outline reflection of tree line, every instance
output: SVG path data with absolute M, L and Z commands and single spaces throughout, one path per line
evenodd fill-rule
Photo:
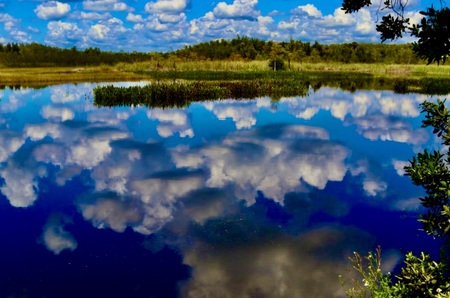
M 226 78 L 230 81 L 218 81 L 219 76 L 216 72 L 211 81 L 176 81 L 176 79 L 187 79 L 190 72 L 173 73 L 169 72 L 158 73 L 157 81 L 144 86 L 116 87 L 111 85 L 94 87 L 95 106 L 117 106 L 146 105 L 150 107 L 186 107 L 192 102 L 223 99 L 249 99 L 268 96 L 275 100 L 281 97 L 298 96 L 305 96 L 310 87 L 315 91 L 325 86 L 334 87 L 353 92 L 360 89 L 379 90 L 393 90 L 398 93 L 406 93 L 411 90 L 417 93 L 434 94 L 448 94 L 450 89 L 450 79 L 423 79 L 419 80 L 374 78 L 368 75 L 340 73 L 326 74 L 310 74 L 306 80 L 293 76 L 279 76 L 275 79 L 263 79 L 264 73 L 221 72 L 222 78 Z M 206 78 L 209 72 L 197 72 L 195 78 Z M 173 81 L 159 79 L 166 79 L 172 74 Z M 235 81 L 231 80 L 243 78 L 246 80 Z

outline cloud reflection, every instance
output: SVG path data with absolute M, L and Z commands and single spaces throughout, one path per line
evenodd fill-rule
M 194 132 L 189 122 L 190 122 L 189 118 L 185 110 L 179 109 L 163 109 L 155 108 L 148 111 L 147 112 L 148 119 L 152 119 L 160 121 L 157 127 L 158 134 L 162 137 L 165 138 L 172 136 L 176 133 L 179 133 L 180 137 L 194 137 Z
M 354 228 L 337 226 L 326 226 L 313 229 L 298 236 L 293 237 L 279 233 L 275 234 L 269 233 L 268 237 L 261 236 L 243 244 L 232 245 L 237 241 L 233 238 L 228 241 L 222 240 L 223 245 L 209 242 L 207 238 L 200 238 L 193 249 L 185 250 L 185 261 L 194 268 L 192 279 L 183 286 L 182 293 L 184 297 L 290 297 L 345 297 L 345 293 L 337 278 L 338 275 L 346 272 L 348 264 L 344 262 L 351 253 L 350 248 L 360 251 L 369 248 L 374 239 L 364 232 Z M 226 233 L 217 231 L 224 238 L 228 237 Z
M 360 232 L 351 231 L 344 227 L 328 226 L 306 231 L 310 218 L 320 211 L 336 219 L 349 212 L 351 203 L 338 191 L 330 197 L 328 186 L 345 190 L 350 180 L 360 188 L 355 191 L 361 197 L 385 197 L 392 187 L 384 180 L 385 168 L 382 161 L 373 161 L 367 158 L 368 152 L 354 152 L 347 141 L 334 130 L 335 121 L 306 126 L 305 121 L 325 111 L 346 124 L 345 129 L 358 132 L 365 137 L 367 144 L 381 140 L 390 140 L 406 144 L 421 145 L 427 141 L 427 134 L 414 128 L 407 119 L 399 116 L 415 117 L 414 104 L 420 97 L 400 100 L 409 103 L 400 109 L 385 93 L 356 91 L 355 94 L 325 87 L 307 98 L 282 98 L 274 112 L 270 98 L 260 98 L 256 100 L 210 102 L 198 104 L 220 120 L 232 119 L 237 129 L 223 129 L 223 122 L 212 128 L 216 134 L 211 140 L 206 136 L 201 142 L 191 145 L 192 140 L 183 139 L 180 143 L 167 145 L 165 138 L 159 142 L 144 142 L 133 139 L 134 134 L 129 118 L 143 116 L 155 121 L 159 135 L 164 138 L 179 134 L 180 138 L 194 137 L 195 125 L 209 125 L 204 122 L 192 122 L 196 109 L 166 109 L 128 108 L 95 110 L 83 97 L 90 93 L 89 85 L 85 85 L 71 93 L 75 86 L 57 86 L 50 89 L 51 104 L 45 103 L 39 109 L 42 119 L 23 125 L 23 132 L 4 128 L 0 133 L 0 140 L 7 144 L 0 149 L 0 174 L 4 182 L 0 188 L 13 207 L 27 207 L 33 205 L 40 193 L 40 182 L 52 183 L 65 191 L 70 191 L 68 181 L 84 175 L 82 193 L 74 203 L 83 217 L 97 228 L 108 228 L 121 233 L 128 228 L 145 235 L 168 230 L 186 235 L 195 233 L 190 229 L 207 227 L 214 221 L 238 214 L 242 208 L 257 208 L 259 195 L 276 204 L 275 213 L 289 211 L 285 218 L 278 219 L 278 225 L 294 233 L 295 237 L 289 237 L 277 230 L 273 236 L 287 247 L 280 249 L 258 236 L 247 248 L 236 248 L 244 255 L 256 254 L 255 259 L 247 261 L 248 273 L 256 276 L 265 271 L 278 278 L 281 286 L 268 282 L 266 288 L 257 289 L 255 285 L 267 278 L 263 273 L 258 281 L 246 280 L 247 284 L 230 290 L 230 295 L 248 294 L 281 295 L 283 286 L 294 289 L 293 279 L 287 277 L 296 266 L 307 271 L 316 270 L 317 280 L 304 280 L 303 289 L 311 282 L 318 282 L 321 273 L 328 280 L 336 263 L 331 261 L 322 268 L 313 269 L 313 264 L 302 263 L 297 256 L 312 257 L 309 247 L 317 252 L 319 244 L 313 242 L 313 238 L 332 241 L 327 245 L 342 248 L 340 258 L 345 249 L 339 246 L 346 237 L 358 239 Z M 64 229 L 64 222 L 53 222 L 45 228 L 44 242 L 57 254 L 65 249 L 75 249 L 76 243 Z M 224 293 L 228 291 L 226 262 L 218 255 L 209 260 L 218 266 L 212 274 L 216 274 Z M 195 281 L 184 289 L 195 295 L 203 285 L 211 282 L 208 277 L 196 276 Z M 258 123 L 260 110 L 278 113 L 275 120 L 263 118 L 267 124 Z M 203 268 L 202 260 L 192 252 L 187 259 L 194 267 Z M 394 168 L 399 172 L 400 162 L 391 158 L 387 163 L 391 172 Z M 411 208 L 407 197 L 399 197 L 397 207 Z M 277 123 L 286 112 L 303 120 L 289 116 L 290 124 Z M 248 221 L 249 226 L 257 227 L 261 218 Z M 196 234 L 199 244 L 211 241 Z M 263 259 L 274 259 L 273 267 L 263 263 Z
M 76 249 L 78 244 L 72 234 L 65 229 L 65 225 L 71 221 L 67 218 L 56 215 L 52 215 L 49 219 L 43 229 L 43 233 L 41 237 L 41 240 L 48 250 L 52 251 L 56 255 L 60 254 L 63 250 L 70 250 L 72 251 Z

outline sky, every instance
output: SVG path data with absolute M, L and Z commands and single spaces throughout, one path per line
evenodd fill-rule
M 172 51 L 191 44 L 218 39 L 232 39 L 238 35 L 267 40 L 286 41 L 292 38 L 298 40 L 323 43 L 366 42 L 379 42 L 379 36 L 375 29 L 375 24 L 382 12 L 377 13 L 376 7 L 365 8 L 352 15 L 345 14 L 340 8 L 342 0 L 313 1 L 293 0 L 228 0 L 224 1 L 194 0 L 69 0 L 52 1 L 31 0 L 0 0 L 0 43 L 4 44 L 9 42 L 24 43 L 36 42 L 48 45 L 67 48 L 75 46 L 80 49 L 95 47 L 110 51 Z M 424 6 L 424 1 L 415 0 L 409 1 L 407 16 L 413 20 L 418 20 L 420 16 L 418 12 Z

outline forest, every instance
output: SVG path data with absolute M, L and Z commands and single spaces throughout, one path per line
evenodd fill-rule
M 277 61 L 279 68 L 290 68 L 290 62 L 305 63 L 371 63 L 394 64 L 423 64 L 424 62 L 415 56 L 412 50 L 411 44 L 385 44 L 363 43 L 325 44 L 305 42 L 293 39 L 283 42 L 266 41 L 254 38 L 238 36 L 231 40 L 220 39 L 187 46 L 181 49 L 170 52 L 120 52 L 102 51 L 98 48 L 88 48 L 81 50 L 75 47 L 69 48 L 59 48 L 35 43 L 25 44 L 9 43 L 0 45 L 0 67 L 40 67 L 113 65 L 121 62 L 128 63 L 167 59 L 187 61 L 218 60 L 248 61 L 257 60 L 266 60 Z

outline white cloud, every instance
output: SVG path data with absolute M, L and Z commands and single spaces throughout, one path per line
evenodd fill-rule
M 213 10 L 214 15 L 219 18 L 244 19 L 250 19 L 254 20 L 261 14 L 256 9 L 256 5 L 258 4 L 258 0 L 234 0 L 233 4 L 228 4 L 224 2 L 219 2 Z
M 60 144 L 44 144 L 39 145 L 34 149 L 32 154 L 36 161 L 41 161 L 46 163 L 50 163 L 54 165 L 58 165 L 64 167 L 66 163 L 67 159 L 67 151 L 65 147 Z
M 113 140 L 124 139 L 128 135 L 124 132 L 112 132 L 104 135 L 94 136 L 87 137 L 85 136 L 77 142 L 70 147 L 70 156 L 68 161 L 75 164 L 79 165 L 85 168 L 90 169 L 94 167 L 104 160 L 112 150 L 110 143 Z
M 65 230 L 65 222 L 61 219 L 56 216 L 52 216 L 47 222 L 43 229 L 43 233 L 41 237 L 41 240 L 48 250 L 52 251 L 56 255 L 60 254 L 63 250 L 69 250 L 73 251 L 77 248 L 78 244 L 77 242 L 71 233 Z
M 39 5 L 37 7 L 34 11 L 38 17 L 38 18 L 46 20 L 53 19 L 59 19 L 65 16 L 70 12 L 71 8 L 69 4 L 56 1 L 50 1 Z
M 191 171 L 178 170 L 171 173 L 173 175 L 167 175 L 168 173 L 161 177 L 157 176 L 147 179 L 136 179 L 130 183 L 130 187 L 132 194 L 140 199 L 144 205 L 145 215 L 141 224 L 133 229 L 144 234 L 150 234 L 162 228 L 167 223 L 173 219 L 174 204 L 190 192 L 204 186 L 204 178 L 199 172 Z
M 404 176 L 405 174 L 405 172 L 404 167 L 410 165 L 410 163 L 409 161 L 405 161 L 397 160 L 394 159 L 392 162 L 393 165 L 396 171 L 399 176 Z
M 161 109 L 158 108 L 147 111 L 147 118 L 156 120 L 160 121 L 157 127 L 158 134 L 162 137 L 166 138 L 172 136 L 176 133 L 179 133 L 180 137 L 189 137 L 191 138 L 195 135 L 189 121 L 188 115 L 185 110 L 181 109 Z
M 268 102 L 268 98 L 261 98 L 256 100 L 244 100 L 237 102 L 228 100 L 205 103 L 204 106 L 209 110 L 213 112 L 216 117 L 220 120 L 232 119 L 235 124 L 237 129 L 247 129 L 253 127 L 256 123 L 256 115 L 261 108 L 270 108 L 270 99 Z
M 144 21 L 141 15 L 138 14 L 134 14 L 130 12 L 130 14 L 129 12 L 126 18 L 127 21 L 136 23 L 140 23 Z
M 347 171 L 345 160 L 349 154 L 349 150 L 340 145 L 327 141 L 328 133 L 322 129 L 313 127 L 294 126 L 263 128 L 261 130 L 239 131 L 222 140 L 221 144 L 212 144 L 197 151 L 193 150 L 186 152 L 180 151 L 174 152 L 174 159 L 178 167 L 205 168 L 209 174 L 206 186 L 221 188 L 231 184 L 234 190 L 234 197 L 244 198 L 249 202 L 253 201 L 255 190 L 263 191 L 265 195 L 279 202 L 283 202 L 284 195 L 288 192 L 297 191 L 302 187 L 302 181 L 319 189 L 323 189 L 329 181 L 341 181 Z M 265 135 L 266 129 L 279 137 L 264 139 L 259 134 Z M 306 142 L 315 146 L 304 146 Z
M 110 13 L 104 13 L 90 12 L 78 11 L 71 14 L 70 17 L 74 19 L 85 20 L 104 20 L 112 18 Z
M 158 15 L 158 17 L 161 23 L 177 23 L 182 22 L 186 20 L 186 15 L 183 13 L 182 13 L 178 15 L 170 14 L 162 14 Z
M 58 21 L 50 21 L 47 25 L 47 36 L 46 40 L 51 44 L 70 43 L 75 42 L 82 39 L 83 34 L 83 30 L 79 28 L 77 24 L 73 23 Z M 68 97 L 72 95 L 66 94 L 65 97 Z
M 355 22 L 355 17 L 349 14 L 346 14 L 342 9 L 338 8 L 336 8 L 333 15 L 328 15 L 323 18 L 319 23 L 324 26 L 329 27 L 346 26 L 353 25 L 356 21 Z
M 22 134 L 17 133 L 9 131 L 4 131 L 4 130 L 0 132 L 0 143 L 3 144 L 0 148 L 0 163 L 4 162 L 22 146 L 25 142 L 25 140 Z
M 147 13 L 156 14 L 167 13 L 176 14 L 186 10 L 186 9 L 188 5 L 188 0 L 159 0 L 155 2 L 148 2 L 145 6 L 145 10 Z
M 94 226 L 100 229 L 103 228 L 110 228 L 117 232 L 123 232 L 130 225 L 135 225 L 142 221 L 142 207 L 138 205 L 135 201 L 117 198 L 99 197 L 100 198 L 86 200 L 82 200 L 78 205 L 84 218 L 92 222 Z
M 56 86 L 51 89 L 51 101 L 54 103 L 61 103 L 59 104 L 72 103 L 78 101 L 84 96 L 92 93 L 92 89 L 90 84 L 81 84 L 73 85 L 67 84 L 69 85 L 64 85 Z M 48 24 L 52 23 L 54 27 L 58 28 L 59 27 L 62 31 L 66 30 L 71 31 L 75 31 L 77 34 L 82 32 L 75 24 L 69 23 L 56 22 L 56 23 L 51 22 Z
M 0 176 L 5 180 L 4 185 L 0 187 L 1 191 L 7 198 L 11 205 L 15 207 L 28 207 L 32 205 L 35 201 L 37 199 L 37 195 L 36 191 L 38 188 L 37 182 L 35 178 L 35 173 L 30 169 L 17 164 L 12 161 L 10 161 L 7 166 L 0 171 Z
M 97 24 L 91 26 L 87 34 L 89 38 L 95 42 L 107 42 L 112 44 L 119 41 L 121 39 L 125 39 L 127 30 L 123 25 L 123 23 L 120 19 L 114 18 L 108 19 L 110 20 L 101 21 Z
M 83 8 L 87 10 L 102 11 L 132 11 L 132 7 L 131 9 L 126 3 L 118 1 L 119 0 L 85 0 L 87 1 L 83 1 Z
M 312 4 L 307 4 L 303 6 L 299 6 L 291 11 L 291 13 L 296 14 L 301 13 L 305 13 L 309 16 L 318 18 L 322 16 L 322 13 Z
M 368 196 L 378 196 L 384 193 L 387 189 L 388 185 L 386 182 L 378 180 L 373 180 L 369 178 L 369 179 L 364 180 L 363 184 L 363 188 Z
M 393 141 L 403 143 L 407 143 L 416 145 L 420 145 L 426 142 L 429 137 L 427 132 L 422 129 L 414 130 L 409 123 L 398 118 L 393 118 L 382 115 L 371 115 L 355 119 L 351 122 L 356 124 L 358 127 L 358 132 L 368 139 L 373 140 Z
M 15 27 L 19 25 L 20 21 L 9 14 L 5 13 L 0 13 L 0 22 L 4 24 L 4 27 L 6 31 L 10 31 L 11 30 Z
M 62 121 L 71 120 L 74 118 L 74 112 L 71 110 L 67 108 L 50 106 L 44 106 L 41 110 L 41 115 L 46 119 L 53 119 L 58 121 Z
M 397 115 L 405 117 L 416 117 L 420 114 L 419 107 L 419 103 L 417 99 L 408 96 L 402 95 L 398 95 L 394 96 L 383 96 L 380 100 L 381 107 L 381 111 L 385 114 L 393 115 Z

